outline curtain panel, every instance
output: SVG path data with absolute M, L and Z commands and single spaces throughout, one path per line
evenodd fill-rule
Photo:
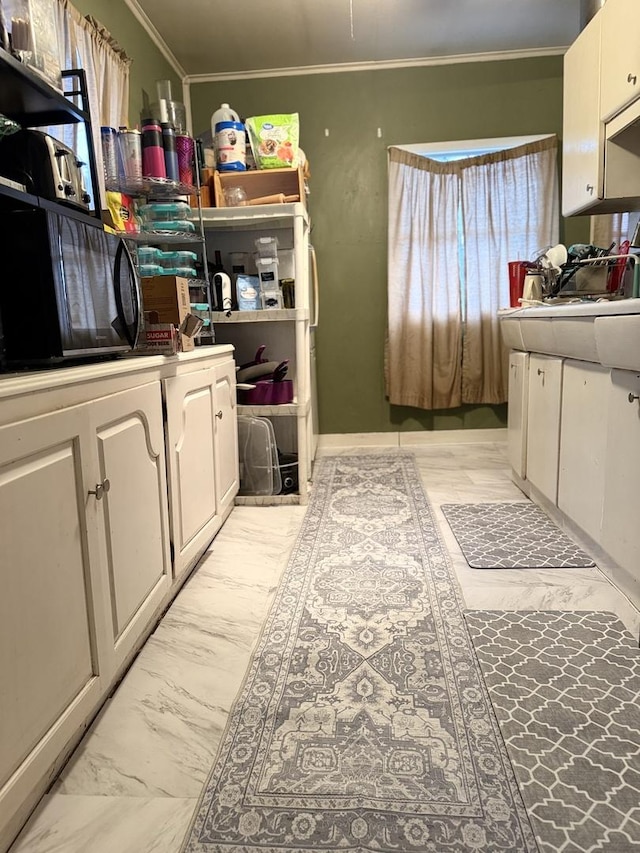
M 390 403 L 429 409 L 455 408 L 463 404 L 497 404 L 507 400 L 507 354 L 501 342 L 497 310 L 509 305 L 508 260 L 529 260 L 557 241 L 559 222 L 557 163 L 557 138 L 553 136 L 524 145 L 486 155 L 445 162 L 436 161 L 395 148 L 389 148 L 388 314 L 386 389 Z
M 63 69 L 81 68 L 85 71 L 92 122 L 93 144 L 96 156 L 102 201 L 104 207 L 104 192 L 100 126 L 120 127 L 128 125 L 129 83 L 129 69 L 131 61 L 112 39 L 108 32 L 92 19 L 85 17 L 67 0 L 54 0 L 56 8 L 60 63 Z M 87 145 L 83 126 L 77 124 L 51 127 L 46 130 L 74 149 L 81 160 L 86 160 Z

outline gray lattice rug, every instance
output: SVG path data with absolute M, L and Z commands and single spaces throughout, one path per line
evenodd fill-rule
M 541 853 L 631 853 L 640 851 L 640 648 L 614 614 L 589 612 L 533 612 L 467 611 L 465 615 L 481 667 L 533 825 Z
M 469 565 L 473 568 L 573 568 L 594 566 L 594 561 L 573 542 L 531 501 L 508 503 L 446 504 L 441 507 L 448 523 Z
M 303 526 L 233 711 L 185 848 L 188 853 L 275 853 L 279 851 L 376 851 L 380 853 L 467 853 L 471 851 L 535 852 L 535 843 L 469 639 L 447 557 L 410 454 L 328 457 L 317 464 L 312 495 Z

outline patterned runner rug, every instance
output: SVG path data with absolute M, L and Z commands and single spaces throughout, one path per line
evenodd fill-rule
M 331 457 L 319 461 L 307 515 L 227 727 L 216 761 L 183 849 L 189 853 L 267 853 L 307 851 L 377 851 L 381 853 L 466 853 L 472 851 L 534 853 L 537 849 L 462 617 L 461 603 L 444 548 L 410 454 Z
M 559 529 L 538 506 L 529 502 L 464 504 L 447 504 L 440 507 L 470 567 L 478 568 L 573 568 L 594 566 L 593 560 Z
M 530 815 L 541 853 L 637 853 L 640 849 L 640 648 L 614 614 L 591 612 L 535 612 L 466 611 L 465 616 L 507 747 Z

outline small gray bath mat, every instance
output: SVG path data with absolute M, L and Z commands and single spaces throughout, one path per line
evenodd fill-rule
M 505 611 L 465 611 L 464 616 L 541 853 L 629 853 L 640 850 L 640 653 L 637 643 L 614 614 L 597 612 Z
M 470 567 L 494 569 L 511 568 L 581 568 L 594 566 L 594 561 L 573 542 L 532 502 L 453 504 L 443 505 L 442 510 L 461 549 Z

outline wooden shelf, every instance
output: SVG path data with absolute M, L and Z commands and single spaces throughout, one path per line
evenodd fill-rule
M 271 205 L 252 205 L 251 200 L 279 194 L 290 198 L 280 198 L 280 203 L 290 202 L 306 204 L 304 180 L 301 168 L 295 169 L 285 168 L 283 169 L 268 169 L 233 172 L 214 172 L 212 180 L 213 197 L 217 208 L 227 208 L 224 190 L 229 187 L 240 187 L 246 192 L 247 202 L 239 208 L 263 206 L 267 208 Z

